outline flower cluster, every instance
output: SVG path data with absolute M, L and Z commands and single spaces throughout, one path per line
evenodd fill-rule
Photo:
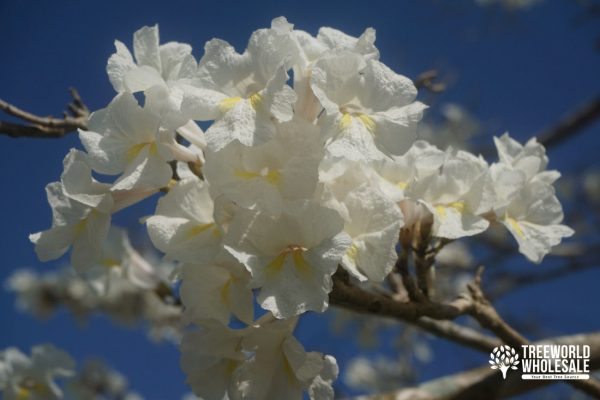
M 500 160 L 492 165 L 471 153 L 454 149 L 441 150 L 417 138 L 417 125 L 426 106 L 415 100 L 418 92 L 410 79 L 398 74 L 379 61 L 374 29 L 367 29 L 358 39 L 331 28 L 321 28 L 316 37 L 295 28 L 281 16 L 268 28 L 254 31 L 243 54 L 219 38 L 207 41 L 202 58 L 196 62 L 189 45 L 172 42 L 160 45 L 158 27 L 144 27 L 133 35 L 133 56 L 123 43 L 116 41 L 116 52 L 108 61 L 107 72 L 117 94 L 107 107 L 92 114 L 87 129 L 79 132 L 85 152 L 73 149 L 66 157 L 61 181 L 47 185 L 48 199 L 53 211 L 52 228 L 30 236 L 42 261 L 58 258 L 71 248 L 71 264 L 83 274 L 108 272 L 114 264 L 103 243 L 109 235 L 112 213 L 162 191 L 154 214 L 145 219 L 151 241 L 169 260 L 179 264 L 185 323 L 198 328 L 185 333 L 182 342 L 182 366 L 196 395 L 206 399 L 237 398 L 302 398 L 304 390 L 315 399 L 333 399 L 332 381 L 337 377 L 337 365 L 332 357 L 305 351 L 292 334 L 298 316 L 308 311 L 326 311 L 334 273 L 339 265 L 360 281 L 381 282 L 393 268 L 400 231 L 425 223 L 431 224 L 431 237 L 451 240 L 483 233 L 491 223 L 504 224 L 517 240 L 521 252 L 535 263 L 572 230 L 560 224 L 563 212 L 551 186 L 560 174 L 545 169 L 548 163 L 544 148 L 533 139 L 523 146 L 506 135 L 496 140 Z M 99 183 L 91 173 L 117 176 L 112 183 Z M 256 320 L 253 306 L 255 300 L 268 314 Z M 232 316 L 248 327 L 232 329 Z M 195 121 L 209 121 L 204 132 Z M 143 284 L 156 285 L 152 279 L 141 279 Z M 137 94 L 143 93 L 144 105 L 139 104 Z
M 153 290 L 148 290 L 135 285 L 125 276 L 102 276 L 100 282 L 82 278 L 69 267 L 41 274 L 25 269 L 16 270 L 6 282 L 6 288 L 17 296 L 17 305 L 20 310 L 27 312 L 40 319 L 46 319 L 64 308 L 80 323 L 85 323 L 93 315 L 100 313 L 105 315 L 118 324 L 126 326 L 137 326 L 141 321 L 148 329 L 148 333 L 151 339 L 176 341 L 180 340 L 180 328 L 181 314 L 180 307 L 172 302 L 166 286 L 160 286 Z M 98 283 L 104 283 L 108 277 L 106 291 L 98 293 L 94 289 Z M 111 269 L 118 270 L 117 266 Z
M 51 345 L 46 344 L 32 347 L 30 358 L 14 346 L 0 351 L 0 392 L 5 400 L 51 400 L 65 397 L 74 399 L 89 400 L 101 399 L 142 400 L 140 396 L 128 389 L 128 381 L 119 373 L 109 368 L 100 360 L 88 360 L 76 375 L 75 370 L 75 362 L 69 354 Z M 60 378 L 66 381 L 64 395 L 60 384 L 55 379 Z
M 31 357 L 28 357 L 16 348 L 11 347 L 0 352 L 0 392 L 5 400 L 18 400 L 22 399 L 33 400 L 45 400 L 62 398 L 63 393 L 55 381 L 56 377 L 69 377 L 74 375 L 75 362 L 68 354 L 50 345 L 33 346 Z

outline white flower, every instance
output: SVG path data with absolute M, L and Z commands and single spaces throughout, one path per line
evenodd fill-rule
M 228 325 L 231 313 L 244 323 L 251 324 L 253 320 L 253 293 L 249 287 L 250 273 L 229 254 L 223 254 L 211 265 L 183 264 L 181 277 L 182 283 L 180 291 L 182 301 L 184 305 L 184 319 L 189 322 L 210 319 L 214 319 Z
M 401 154 L 408 150 L 416 138 L 416 124 L 421 118 L 425 106 L 419 102 L 414 102 L 417 92 L 411 80 L 395 73 L 377 60 L 366 60 L 356 53 L 344 52 L 320 59 L 315 64 L 312 71 L 311 84 L 314 93 L 325 109 L 326 118 L 322 117 L 322 124 L 333 138 L 327 149 L 335 156 L 370 160 L 383 158 L 383 154 Z
M 314 352 L 307 353 L 302 346 L 292 335 L 291 328 L 296 323 L 292 321 L 277 321 L 262 326 L 244 337 L 243 345 L 246 350 L 255 352 L 250 360 L 241 366 L 238 377 L 240 381 L 239 385 L 242 398 L 261 400 L 274 399 L 302 400 L 304 391 L 308 391 L 311 400 L 322 400 L 333 399 L 334 393 L 330 383 L 337 377 L 338 371 L 337 365 L 333 357 Z
M 99 260 L 95 263 L 79 268 L 78 272 L 85 278 L 98 293 L 105 295 L 110 289 L 110 285 L 115 281 L 123 278 L 128 280 L 136 286 L 142 289 L 154 289 L 161 280 L 151 263 L 143 257 L 133 248 L 125 231 L 115 227 L 111 227 L 107 237 L 102 246 L 102 252 Z
M 295 55 L 295 47 L 288 30 L 275 28 L 257 30 L 252 34 L 246 50 L 243 54 L 237 53 L 233 47 L 223 40 L 214 39 L 206 43 L 204 55 L 199 63 L 198 76 L 195 84 L 202 94 L 201 103 L 197 106 L 202 115 L 197 119 L 206 120 L 216 120 L 206 133 L 209 148 L 214 151 L 219 150 L 235 139 L 246 145 L 258 144 L 267 140 L 272 134 L 272 118 L 282 122 L 290 120 L 293 116 L 293 106 L 296 100 L 296 94 L 286 83 L 288 79 L 287 71 Z
M 488 165 L 484 160 L 464 151 L 456 151 L 449 149 L 446 153 L 446 157 L 438 172 L 427 176 L 415 182 L 407 188 L 405 195 L 414 201 L 423 203 L 433 215 L 434 221 L 432 235 L 438 237 L 452 239 L 479 234 L 488 228 L 489 222 L 481 215 L 490 211 L 493 205 L 494 193 L 491 180 L 488 173 Z
M 144 400 L 140 396 L 128 390 L 128 383 L 126 378 L 116 370 L 112 370 L 101 361 L 97 359 L 92 359 L 86 361 L 82 369 L 75 378 L 69 380 L 66 388 L 67 398 L 86 400 L 93 400 L 98 398 L 98 393 L 102 393 L 103 398 L 111 399 L 134 400 Z
M 35 250 L 40 261 L 48 261 L 61 257 L 72 246 L 71 262 L 75 268 L 80 269 L 95 262 L 100 256 L 102 243 L 109 231 L 113 201 L 109 191 L 110 186 L 97 182 L 92 178 L 90 169 L 86 162 L 83 153 L 73 150 L 64 159 L 64 171 L 61 177 L 61 182 L 53 182 L 46 186 L 47 197 L 53 213 L 52 227 L 48 230 L 32 234 L 28 237 L 35 245 Z
M 380 190 L 381 178 L 365 163 L 345 159 L 335 160 L 328 159 L 322 166 L 321 173 L 321 179 L 323 186 L 321 201 L 326 205 L 338 211 L 345 221 L 344 230 L 352 239 L 352 243 L 342 259 L 342 266 L 362 282 L 367 279 L 379 282 L 385 278 L 391 270 L 397 258 L 395 248 L 403 221 L 402 215 L 398 206 Z
M 234 395 L 238 390 L 234 374 L 239 365 L 244 362 L 246 357 L 242 351 L 241 343 L 243 332 L 230 329 L 216 321 L 203 321 L 200 330 L 185 332 L 181 342 L 181 366 L 187 377 L 186 383 L 190 385 L 194 393 L 202 399 L 211 400 L 221 400 L 227 398 L 238 398 Z
M 149 234 L 153 244 L 160 250 L 164 252 L 168 259 L 174 259 L 182 262 L 200 264 L 212 261 L 221 248 L 222 232 L 213 217 L 213 202 L 209 194 L 208 184 L 196 178 L 189 178 L 179 182 L 171 188 L 167 194 L 159 200 L 155 214 L 146 220 Z
M 404 193 L 408 186 L 413 182 L 424 178 L 437 172 L 444 161 L 444 152 L 424 141 L 420 140 L 415 142 L 407 152 L 401 156 L 394 156 L 380 160 L 373 161 L 372 165 L 375 170 L 383 179 L 380 184 L 382 191 L 394 201 L 401 201 L 404 197 Z
M 323 205 L 335 209 L 346 220 L 350 220 L 351 217 L 342 200 L 352 191 L 365 183 L 369 183 L 376 187 L 381 183 L 381 179 L 370 165 L 363 161 L 351 160 L 344 158 L 337 158 L 328 153 L 320 165 L 319 174 L 319 180 L 320 184 L 317 191 L 316 196 Z
M 403 224 L 403 217 L 397 205 L 367 183 L 350 192 L 343 202 L 349 213 L 351 219 L 345 222 L 344 230 L 352 239 L 352 243 L 342 260 L 342 265 L 360 280 L 368 280 L 380 282 L 391 272 L 397 257 L 395 247 L 398 241 L 400 229 Z
M 67 197 L 83 205 L 100 210 L 104 212 L 109 212 L 113 206 L 113 203 L 110 192 L 110 185 L 98 182 L 93 178 L 91 169 L 89 165 L 89 159 L 86 154 L 75 149 L 71 149 L 63 161 L 63 172 L 61 176 L 62 189 Z
M 542 180 L 534 180 L 523 184 L 518 192 L 511 189 L 511 200 L 498 217 L 499 221 L 511 232 L 519 245 L 519 251 L 531 261 L 540 263 L 545 255 L 564 238 L 572 236 L 574 232 L 571 228 L 560 224 L 563 219 L 563 211 L 552 186 Z M 500 185 L 496 183 L 497 190 L 502 191 Z
M 197 160 L 197 156 L 184 147 L 176 143 L 173 131 L 163 130 L 160 126 L 160 117 L 147 107 L 143 108 L 139 106 L 134 96 L 128 93 L 124 93 L 116 96 L 107 108 L 93 113 L 88 124 L 88 131 L 80 130 L 80 138 L 90 157 L 93 169 L 102 174 L 113 175 L 122 174 L 113 185 L 112 190 L 117 191 L 140 189 L 150 190 L 166 186 L 172 175 L 171 167 L 167 162 L 174 159 L 193 162 Z
M 300 30 L 292 30 L 293 25 L 288 23 L 285 17 L 280 17 L 273 20 L 272 27 L 278 28 L 282 31 L 291 31 L 292 37 L 299 47 L 300 51 L 297 62 L 304 68 L 328 53 L 335 52 L 349 51 L 360 55 L 367 59 L 379 60 L 379 51 L 374 45 L 376 38 L 376 31 L 372 28 L 368 28 L 357 38 L 351 36 L 331 27 L 320 27 L 316 38 L 304 31 Z
M 550 184 L 561 176 L 557 171 L 546 171 L 548 160 L 544 146 L 538 142 L 535 137 L 531 138 L 524 146 L 510 137 L 507 132 L 499 138 L 494 137 L 494 141 L 499 155 L 500 163 L 524 172 L 526 180 L 536 179 L 540 179 Z
M 338 30 L 328 27 L 321 27 L 316 38 L 303 30 L 292 30 L 291 35 L 298 48 L 298 56 L 293 66 L 294 76 L 294 89 L 298 97 L 294 110 L 295 114 L 309 121 L 314 121 L 322 108 L 318 100 L 315 96 L 310 86 L 313 64 L 320 58 L 334 52 L 347 51 L 362 55 L 366 59 L 379 59 L 379 52 L 374 45 L 375 39 L 375 30 L 368 27 L 359 38 L 352 37 Z M 273 27 L 283 31 L 292 29 L 293 25 L 289 24 L 283 16 L 273 20 Z
M 185 139 L 190 143 L 192 147 L 198 154 L 200 161 L 203 161 L 202 156 L 202 152 L 207 146 L 206 139 L 204 133 L 200 127 L 194 121 L 190 120 L 184 125 L 177 128 L 177 132 Z
M 368 28 L 357 38 L 355 38 L 331 27 L 321 27 L 316 38 L 330 50 L 345 50 L 354 52 L 361 55 L 366 59 L 379 60 L 379 50 L 375 47 L 376 33 L 374 28 Z
M 561 176 L 557 171 L 547 171 L 548 159 L 543 146 L 537 142 L 535 138 L 530 139 L 524 146 L 514 140 L 506 133 L 500 138 L 494 138 L 500 160 L 489 169 L 495 191 L 494 211 L 498 220 L 505 225 L 518 242 L 520 252 L 533 262 L 540 263 L 546 254 L 565 237 L 573 236 L 574 231 L 568 227 L 560 224 L 563 219 L 562 207 L 555 195 L 555 191 L 551 184 Z
M 135 61 L 126 46 L 120 41 L 115 41 L 116 52 L 108 59 L 107 70 L 110 81 L 117 92 L 128 92 L 132 93 L 146 91 L 147 101 L 151 101 L 156 110 L 170 120 L 170 127 L 176 127 L 195 117 L 194 109 L 196 98 L 195 88 L 190 84 L 195 77 L 197 69 L 197 63 L 191 54 L 192 48 L 187 44 L 171 42 L 159 46 L 159 29 L 157 25 L 151 27 L 145 26 L 134 33 L 133 46 Z
M 73 375 L 75 363 L 69 355 L 51 345 L 41 345 L 32 348 L 31 358 L 27 357 L 17 349 L 12 347 L 0 352 L 0 390 L 5 400 L 49 400 L 62 398 L 62 392 L 54 381 L 55 377 L 68 377 Z
M 321 312 L 328 307 L 328 294 L 332 288 L 331 276 L 335 271 L 339 261 L 350 245 L 350 240 L 346 234 L 342 233 L 343 221 L 336 212 L 310 201 L 296 200 L 284 202 L 281 215 L 275 218 L 260 212 L 253 216 L 250 223 L 245 215 L 252 212 L 240 212 L 238 219 L 241 223 L 232 222 L 226 243 L 226 249 L 242 263 L 252 273 L 251 286 L 261 289 L 257 299 L 262 307 L 272 312 L 277 318 L 286 318 L 311 310 Z
M 261 210 L 276 214 L 281 211 L 281 204 L 284 199 L 298 199 L 311 197 L 315 189 L 318 178 L 318 166 L 323 154 L 319 129 L 315 126 L 299 119 L 281 124 L 277 128 L 277 135 L 265 144 L 252 147 L 245 146 L 236 141 L 232 142 L 219 152 L 207 154 L 207 161 L 204 167 L 205 176 L 211 185 L 211 193 L 215 199 L 222 194 L 242 207 L 249 208 L 255 206 Z

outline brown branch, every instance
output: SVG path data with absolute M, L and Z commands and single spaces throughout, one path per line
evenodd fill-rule
M 332 304 L 358 312 L 378 315 L 410 321 L 415 321 L 419 318 L 424 317 L 441 320 L 451 320 L 467 313 L 472 306 L 471 300 L 465 297 L 459 297 L 454 301 L 446 303 L 439 303 L 424 299 L 417 302 L 400 302 L 381 294 L 367 291 L 351 284 L 348 279 L 345 279 L 346 274 L 340 270 L 333 277 L 333 288 L 329 298 Z
M 504 342 L 514 348 L 519 348 L 524 345 L 530 344 L 529 340 L 524 337 L 503 320 L 494 307 L 488 300 L 481 289 L 481 278 L 484 268 L 480 267 L 473 282 L 467 286 L 473 300 L 472 305 L 468 310 L 469 314 L 483 327 L 491 331 Z M 586 381 L 572 380 L 567 383 L 595 397 L 600 399 L 600 382 L 591 378 Z
M 539 139 L 540 143 L 544 144 L 548 148 L 556 145 L 580 132 L 595 120 L 600 117 L 600 95 L 560 121 L 554 126 L 536 135 Z
M 63 118 L 47 117 L 41 117 L 21 109 L 1 99 L 0 100 L 0 110 L 9 115 L 24 122 L 25 123 L 17 123 L 5 121 L 0 121 L 0 134 L 4 134 L 14 138 L 24 137 L 45 138 L 57 138 L 86 127 L 89 115 L 89 111 L 83 102 L 76 89 L 71 88 L 70 93 L 73 99 L 67 106 L 69 113 L 65 112 Z
M 529 341 L 505 322 L 485 296 L 481 288 L 481 278 L 483 271 L 482 266 L 478 271 L 474 280 L 468 286 L 469 296 L 460 297 L 450 303 L 438 303 L 422 297 L 417 301 L 401 302 L 380 294 L 366 291 L 352 284 L 348 275 L 340 269 L 333 277 L 334 286 L 330 296 L 330 304 L 340 306 L 358 312 L 390 317 L 412 323 L 444 338 L 468 345 L 481 351 L 489 351 L 493 347 L 488 347 L 493 339 L 482 337 L 476 332 L 476 340 L 465 335 L 460 326 L 445 326 L 441 324 L 431 325 L 437 321 L 424 320 L 418 321 L 421 317 L 428 317 L 433 320 L 451 320 L 466 314 L 470 315 L 484 328 L 489 330 L 505 343 L 513 347 L 517 348 L 530 343 Z M 600 383 L 591 379 L 587 381 L 569 381 L 568 383 L 581 390 L 596 397 L 600 397 Z
M 468 284 L 468 289 L 473 300 L 472 305 L 469 309 L 469 313 L 482 327 L 491 331 L 499 338 L 512 347 L 519 347 L 524 344 L 529 344 L 528 340 L 518 333 L 503 320 L 492 305 L 483 294 L 481 287 L 481 278 L 484 268 L 480 267 L 477 272 L 474 281 Z
M 492 349 L 504 343 L 496 338 L 483 334 L 478 331 L 471 328 L 460 325 L 451 321 L 443 321 L 433 320 L 426 317 L 422 317 L 413 324 L 418 327 L 441 338 L 469 347 L 482 352 L 487 353 Z
M 448 399 L 481 399 L 504 398 L 517 395 L 555 383 L 557 381 L 543 380 L 522 380 L 518 374 L 509 374 L 504 381 L 496 371 L 486 366 L 454 374 L 426 382 L 416 387 L 401 389 L 395 392 L 383 395 L 361 396 L 354 400 L 374 400 L 378 399 L 399 400 L 417 399 L 421 400 Z M 600 369 L 600 331 L 583 335 L 565 336 L 538 342 L 534 344 L 553 344 L 590 345 L 590 370 Z
M 355 312 L 396 319 L 416 326 L 434 335 L 487 353 L 493 348 L 501 344 L 497 339 L 483 334 L 473 329 L 459 325 L 450 321 L 441 321 L 425 317 L 417 317 L 422 310 L 412 302 L 400 302 L 388 296 L 378 293 L 366 291 L 351 284 L 347 273 L 340 268 L 334 276 L 334 287 L 330 295 L 330 304 Z M 444 312 L 457 316 L 461 312 L 457 309 L 452 309 L 450 305 Z M 457 303 L 460 307 L 464 306 L 465 299 L 459 299 Z
M 398 258 L 395 264 L 394 271 L 398 272 L 401 277 L 401 281 L 407 293 L 410 300 L 414 302 L 417 302 L 423 299 L 423 295 L 418 288 L 409 270 L 408 261 L 408 250 L 404 248 Z
M 594 97 L 594 99 L 557 122 L 556 124 L 549 128 L 541 131 L 534 135 L 538 138 L 539 142 L 548 148 L 556 146 L 580 133 L 588 126 L 600 117 L 600 96 Z M 487 157 L 494 155 L 496 151 L 494 146 L 482 148 L 475 152 Z

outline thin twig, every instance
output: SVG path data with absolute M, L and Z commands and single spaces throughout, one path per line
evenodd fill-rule
M 529 340 L 523 336 L 502 319 L 493 306 L 485 296 L 481 288 L 481 279 L 484 269 L 480 267 L 477 272 L 475 279 L 467 286 L 473 300 L 472 307 L 468 308 L 468 313 L 483 327 L 491 331 L 505 343 L 515 348 L 519 348 L 524 345 L 530 344 Z M 576 388 L 581 390 L 590 395 L 600 399 L 600 382 L 591 378 L 585 381 L 579 380 L 572 380 L 567 382 Z
M 62 137 L 68 133 L 75 132 L 79 129 L 85 129 L 88 121 L 89 111 L 76 89 L 71 88 L 70 93 L 73 99 L 67 106 L 69 113 L 65 112 L 63 118 L 47 117 L 41 117 L 21 109 L 1 99 L 0 100 L 0 110 L 6 114 L 22 121 L 24 123 L 18 123 L 6 121 L 0 121 L 0 133 L 15 138 L 23 137 L 46 138 L 57 138 Z
M 595 120 L 600 117 L 600 95 L 591 101 L 567 116 L 552 127 L 536 135 L 539 139 L 540 143 L 544 144 L 548 148 L 558 144 L 580 132 Z
M 418 399 L 422 400 L 447 399 L 481 399 L 504 398 L 521 394 L 547 386 L 557 382 L 549 380 L 524 380 L 517 374 L 509 374 L 504 381 L 498 373 L 486 366 L 469 370 L 446 376 L 422 383 L 419 386 L 401 389 L 392 393 L 356 397 L 354 400 L 374 400 L 378 399 L 403 400 Z M 591 350 L 590 363 L 590 370 L 596 370 L 600 368 L 600 331 L 581 335 L 565 336 L 533 343 L 537 344 L 549 344 L 590 345 Z

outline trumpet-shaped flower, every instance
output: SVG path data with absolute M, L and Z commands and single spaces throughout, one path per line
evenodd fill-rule
M 294 89 L 298 97 L 294 110 L 295 114 L 309 121 L 314 121 L 323 107 L 315 96 L 310 86 L 313 64 L 320 58 L 334 52 L 349 51 L 360 55 L 367 59 L 379 59 L 379 52 L 375 46 L 375 30 L 368 27 L 359 38 L 352 37 L 338 30 L 328 27 L 321 27 L 316 38 L 303 30 L 292 30 L 291 35 L 298 48 L 298 56 L 293 66 L 294 76 Z M 289 30 L 293 27 L 283 16 L 273 20 L 273 25 Z
M 484 160 L 464 151 L 456 151 L 449 149 L 446 153 L 446 157 L 438 172 L 428 176 L 413 183 L 405 192 L 406 196 L 425 205 L 432 214 L 434 219 L 432 234 L 437 237 L 452 239 L 479 234 L 488 228 L 489 222 L 481 216 L 492 209 L 494 197 L 494 192 L 488 172 L 488 165 Z
M 93 169 L 102 174 L 114 175 L 122 174 L 113 185 L 112 190 L 117 191 L 137 189 L 153 189 L 165 186 L 171 178 L 172 174 L 171 168 L 167 162 L 176 159 L 183 161 L 196 161 L 198 157 L 184 147 L 176 143 L 173 132 L 164 130 L 160 127 L 160 117 L 147 107 L 143 108 L 139 106 L 135 98 L 129 93 L 118 94 L 107 108 L 93 113 L 88 125 L 88 131 L 80 130 L 80 138 L 90 157 Z
M 173 42 L 160 45 L 159 40 L 159 29 L 157 25 L 151 27 L 145 26 L 134 33 L 133 40 L 133 48 L 135 60 L 126 46 L 120 41 L 115 41 L 116 52 L 108 59 L 107 72 L 114 89 L 119 93 L 124 92 L 136 93 L 142 91 L 146 92 L 147 101 L 151 101 L 158 112 L 170 121 L 170 127 L 174 128 L 195 117 L 194 107 L 197 100 L 196 89 L 190 84 L 196 75 L 197 63 L 191 53 L 192 49 L 188 44 Z
M 206 43 L 204 55 L 199 63 L 198 75 L 195 83 L 202 95 L 198 108 L 201 120 L 216 120 L 206 133 L 206 138 L 210 149 L 214 151 L 219 150 L 235 139 L 246 145 L 252 145 L 264 142 L 272 135 L 273 128 L 271 120 L 287 121 L 293 118 L 293 106 L 296 100 L 296 94 L 286 83 L 288 79 L 287 70 L 291 67 L 291 63 L 295 56 L 295 47 L 288 30 L 281 28 L 261 29 L 254 32 L 251 37 L 246 50 L 243 54 L 237 53 L 233 47 L 223 40 L 214 39 Z
M 538 142 L 534 136 L 524 145 L 511 138 L 507 132 L 499 138 L 493 137 L 499 157 L 499 162 L 513 168 L 524 172 L 526 180 L 528 181 L 534 178 L 543 180 L 550 184 L 561 176 L 557 171 L 546 171 L 548 160 L 544 146 Z
M 68 377 L 73 375 L 75 363 L 69 355 L 51 345 L 33 346 L 31 357 L 28 357 L 15 348 L 8 348 L 0 353 L 0 392 L 5 400 L 50 400 L 62 398 L 62 392 L 54 380 L 58 377 Z
M 146 220 L 148 231 L 153 244 L 166 254 L 167 258 L 189 263 L 198 264 L 207 263 L 213 260 L 221 248 L 222 232 L 213 217 L 213 202 L 210 196 L 208 184 L 196 178 L 189 178 L 179 182 L 170 189 L 168 194 L 159 200 L 155 214 Z
M 112 226 L 109 231 L 107 237 L 102 246 L 101 256 L 97 262 L 85 266 L 78 271 L 91 285 L 98 292 L 104 295 L 110 291 L 111 284 L 120 279 L 125 278 L 136 286 L 143 289 L 154 289 L 161 280 L 151 263 L 143 257 L 133 248 L 125 231 L 119 228 Z
M 183 264 L 181 277 L 182 285 L 180 290 L 182 301 L 185 306 L 184 317 L 186 321 L 193 321 L 211 319 L 215 319 L 224 324 L 228 324 L 231 314 L 247 324 L 251 324 L 253 320 L 253 294 L 248 284 L 250 277 L 249 272 L 231 256 L 225 253 L 220 256 L 214 263 L 209 265 Z
M 380 190 L 381 179 L 366 163 L 344 159 L 340 160 L 329 159 L 323 163 L 321 173 L 321 180 L 323 187 L 320 194 L 321 200 L 324 204 L 338 211 L 344 219 L 344 231 L 352 238 L 352 243 L 342 259 L 342 266 L 361 281 L 367 280 L 380 281 L 384 279 L 391 270 L 396 259 L 395 245 L 398 241 L 399 232 L 403 222 L 403 217 L 397 204 Z
M 344 230 L 352 239 L 352 243 L 342 260 L 342 264 L 345 268 L 359 279 L 380 282 L 387 276 L 392 269 L 397 258 L 395 248 L 398 241 L 400 229 L 403 225 L 403 217 L 397 205 L 378 190 L 367 184 L 364 184 L 348 194 L 343 202 L 351 217 L 349 220 L 345 221 Z
M 211 185 L 211 193 L 215 199 L 222 194 L 242 207 L 249 208 L 253 207 L 276 214 L 281 211 L 281 204 L 284 199 L 298 199 L 311 197 L 315 189 L 318 178 L 318 167 L 323 154 L 320 133 L 317 127 L 301 120 L 293 120 L 279 125 L 276 136 L 268 142 L 259 146 L 247 147 L 235 140 L 219 152 L 208 154 L 204 169 L 206 177 Z
M 89 165 L 89 159 L 86 154 L 75 149 L 71 149 L 63 161 L 63 172 L 61 176 L 62 189 L 67 197 L 83 205 L 93 208 L 97 208 L 104 212 L 109 212 L 114 205 L 109 191 L 110 185 L 98 182 L 93 178 L 91 169 Z
M 357 38 L 353 37 L 331 27 L 320 27 L 317 37 L 317 40 L 325 45 L 328 50 L 338 51 L 347 50 L 361 55 L 366 59 L 379 60 L 379 50 L 375 47 L 376 33 L 374 28 L 368 28 Z
M 320 184 L 316 193 L 316 197 L 327 207 L 334 209 L 341 215 L 344 220 L 350 220 L 349 210 L 345 206 L 342 200 L 346 198 L 351 191 L 366 183 L 371 184 L 374 188 L 378 188 L 381 182 L 381 178 L 367 162 L 334 157 L 327 153 L 320 166 L 319 173 L 319 180 Z
M 532 261 L 539 263 L 552 247 L 560 243 L 563 238 L 572 236 L 574 232 L 571 228 L 560 224 L 563 218 L 562 208 L 554 193 L 553 187 L 545 182 L 535 180 L 523 186 L 521 190 L 517 192 L 514 198 L 505 210 L 504 214 L 499 216 L 500 220 L 513 235 L 519 245 L 519 251 Z
M 377 60 L 367 60 L 355 53 L 345 52 L 320 59 L 314 64 L 311 80 L 312 89 L 324 108 L 326 115 L 322 122 L 332 138 L 327 150 L 336 156 L 367 160 L 380 159 L 385 155 L 402 154 L 408 150 L 416 138 L 416 124 L 421 118 L 425 106 L 419 102 L 414 102 L 417 92 L 411 80 L 395 73 Z
M 367 59 L 379 60 L 379 50 L 375 47 L 376 31 L 372 28 L 367 28 L 358 38 L 350 36 L 339 30 L 329 27 L 321 27 L 316 37 L 314 37 L 305 31 L 293 29 L 293 24 L 290 24 L 285 17 L 277 17 L 272 22 L 272 29 L 276 29 L 283 33 L 289 32 L 293 40 L 298 47 L 299 51 L 294 64 L 294 68 L 299 67 L 304 70 L 315 61 L 329 53 L 334 53 L 346 51 L 352 52 L 360 55 Z
M 242 344 L 243 332 L 230 329 L 216 321 L 202 321 L 201 329 L 196 331 L 189 331 L 184 333 L 181 343 L 181 366 L 187 377 L 186 381 L 191 387 L 194 393 L 201 398 L 208 400 L 236 399 L 238 390 L 235 378 L 235 373 L 239 365 L 244 362 L 246 357 L 242 351 Z
M 301 344 L 293 337 L 291 328 L 296 323 L 292 321 L 277 321 L 262 326 L 245 336 L 243 340 L 243 345 L 246 350 L 253 352 L 253 356 L 241 366 L 238 376 L 241 395 L 242 398 L 261 400 L 284 398 L 294 400 L 302 400 L 304 391 L 308 392 L 311 400 L 322 400 L 333 399 L 333 390 L 330 383 L 337 377 L 338 370 L 335 358 L 315 352 L 306 352 Z
M 394 156 L 373 162 L 372 166 L 379 175 L 383 178 L 380 185 L 383 192 L 392 200 L 398 202 L 404 198 L 404 193 L 407 189 L 414 181 L 422 179 L 437 172 L 444 160 L 444 152 L 424 141 L 419 140 L 415 142 L 407 152 L 401 156 Z
M 61 257 L 72 246 L 71 262 L 74 267 L 81 270 L 94 263 L 100 258 L 101 250 L 101 245 L 109 231 L 113 201 L 109 190 L 110 186 L 96 181 L 92 178 L 90 169 L 86 162 L 83 153 L 73 150 L 64 159 L 64 171 L 61 177 L 61 182 L 53 182 L 46 186 L 47 197 L 53 213 L 52 227 L 48 230 L 29 235 L 30 240 L 35 244 L 35 250 L 40 260 L 45 261 L 51 260 Z
M 280 215 L 275 217 L 259 212 L 252 217 L 250 224 L 244 214 L 252 214 L 252 211 L 240 212 L 237 218 L 240 223 L 232 222 L 225 245 L 226 249 L 243 264 L 252 273 L 251 286 L 261 289 L 257 299 L 262 307 L 270 311 L 278 318 L 287 318 L 311 310 L 321 312 L 328 307 L 328 294 L 332 288 L 331 275 L 335 272 L 338 263 L 351 244 L 348 235 L 342 232 L 343 221 L 337 212 L 306 200 L 285 201 Z
M 544 157 L 528 156 L 530 162 L 521 162 L 507 163 L 502 161 L 490 167 L 490 174 L 494 185 L 495 195 L 494 212 L 497 218 L 513 235 L 519 245 L 519 251 L 532 261 L 537 263 L 541 262 L 544 256 L 565 237 L 569 237 L 574 233 L 572 229 L 560 224 L 563 218 L 562 207 L 555 195 L 554 189 L 550 183 L 556 179 L 552 176 L 558 172 L 538 170 L 539 161 Z M 509 143 L 514 144 L 511 138 Z M 502 137 L 506 141 L 506 135 Z
M 572 236 L 574 232 L 571 228 L 560 224 L 563 218 L 562 206 L 556 197 L 552 183 L 561 176 L 557 171 L 547 171 L 548 160 L 544 147 L 533 138 L 528 141 L 524 146 L 513 139 L 507 133 L 499 138 L 494 138 L 500 161 L 490 167 L 490 173 L 495 189 L 495 197 L 494 210 L 496 217 L 512 234 L 519 245 L 519 251 L 532 261 L 539 263 L 548 252 L 564 238 Z

